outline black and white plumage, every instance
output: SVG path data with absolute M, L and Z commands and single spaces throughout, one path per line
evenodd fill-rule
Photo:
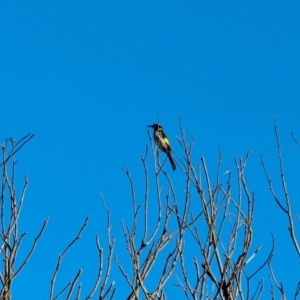
M 166 135 L 163 130 L 162 126 L 158 124 L 155 124 L 147 126 L 150 127 L 153 129 L 153 136 L 157 146 L 159 148 L 164 152 L 166 153 L 168 157 L 171 164 L 173 170 L 175 171 L 176 169 L 176 165 L 171 152 L 172 152 L 171 148 L 170 143 Z

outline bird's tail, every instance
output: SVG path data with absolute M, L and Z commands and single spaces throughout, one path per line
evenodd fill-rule
M 176 169 L 176 165 L 173 158 L 171 153 L 169 151 L 167 154 L 173 170 L 174 172 Z

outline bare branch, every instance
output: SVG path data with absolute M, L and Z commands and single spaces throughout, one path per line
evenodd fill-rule
M 268 264 L 272 280 L 277 288 L 281 294 L 281 299 L 286 299 L 286 294 L 285 296 L 284 288 L 282 284 L 283 283 L 277 283 L 273 270 L 271 266 L 271 263 Z
M 14 145 L 14 146 L 11 151 L 7 158 L 0 164 L 0 168 L 1 167 L 6 164 L 10 159 L 12 157 L 20 150 L 21 150 L 23 146 L 31 140 L 34 136 L 34 134 L 30 134 L 30 133 L 28 134 L 22 138 L 17 142 L 15 142 L 11 139 L 9 139 Z M 2 146 L 2 148 L 5 148 L 5 146 Z
M 79 270 L 76 275 L 74 279 L 75 280 L 72 280 L 70 287 L 70 289 L 67 296 L 66 300 L 69 300 L 71 296 L 74 289 L 76 283 L 82 273 L 82 269 L 79 269 Z
M 112 256 L 114 248 L 115 242 L 115 237 L 111 242 L 110 234 L 111 228 L 110 217 L 110 213 L 108 209 L 104 200 L 103 196 L 101 194 L 101 200 L 107 214 L 107 240 L 109 249 L 109 253 L 107 259 L 107 266 L 103 282 L 100 288 L 100 299 L 105 299 L 105 297 L 109 294 L 112 289 L 114 285 L 114 282 L 111 283 L 108 288 L 106 292 L 105 291 L 105 290 L 110 273 Z M 100 243 L 99 238 L 100 237 L 96 236 L 96 243 L 99 255 L 99 268 L 98 275 L 95 282 L 94 286 L 92 290 L 86 299 L 91 299 L 94 294 L 96 291 L 102 277 L 103 265 L 103 248 L 100 247 Z
M 37 243 L 42 235 L 47 224 L 49 219 L 47 218 L 44 222 L 42 226 L 40 231 L 34 240 L 33 244 L 27 256 L 23 262 L 17 270 L 14 275 L 15 278 L 23 268 L 26 265 L 34 251 Z
M 291 134 L 292 138 L 297 145 L 300 146 L 300 142 L 297 140 L 296 139 L 294 136 L 294 134 L 292 131 Z
M 281 184 L 284 194 L 285 198 L 286 208 L 285 209 L 276 196 L 272 186 L 271 181 L 266 170 L 263 160 L 261 159 L 263 167 L 264 170 L 269 184 L 269 188 L 276 202 L 282 210 L 287 216 L 289 224 L 289 225 L 288 229 L 293 243 L 296 250 L 298 254 L 299 257 L 300 255 L 300 249 L 296 235 L 295 231 L 293 218 L 292 215 L 292 211 L 289 196 L 285 179 L 283 163 L 280 143 L 278 131 L 276 123 L 276 119 L 274 117 L 274 128 L 277 146 L 277 151 L 279 162 L 280 170 Z
M 77 235 L 67 246 L 64 250 L 62 254 L 59 255 L 57 263 L 53 276 L 51 280 L 50 290 L 50 294 L 49 299 L 51 300 L 53 299 L 53 295 L 56 278 L 61 264 L 62 260 L 64 256 L 67 252 L 73 245 L 76 241 L 80 239 L 81 235 L 82 232 L 87 225 L 88 219 L 89 221 L 89 216 L 87 216 L 84 222 Z

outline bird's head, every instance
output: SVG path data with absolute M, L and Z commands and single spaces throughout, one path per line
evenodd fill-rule
M 149 125 L 146 127 L 150 127 L 154 130 L 161 130 L 162 128 L 162 126 L 158 124 L 152 124 L 154 125 Z

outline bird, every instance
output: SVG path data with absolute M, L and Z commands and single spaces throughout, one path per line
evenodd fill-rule
M 157 146 L 159 148 L 164 152 L 166 153 L 168 157 L 172 167 L 173 171 L 177 170 L 176 169 L 176 165 L 172 156 L 172 152 L 171 148 L 170 143 L 166 135 L 163 130 L 162 126 L 158 124 L 152 124 L 154 125 L 149 125 L 146 127 L 151 127 L 153 130 L 153 136 Z

